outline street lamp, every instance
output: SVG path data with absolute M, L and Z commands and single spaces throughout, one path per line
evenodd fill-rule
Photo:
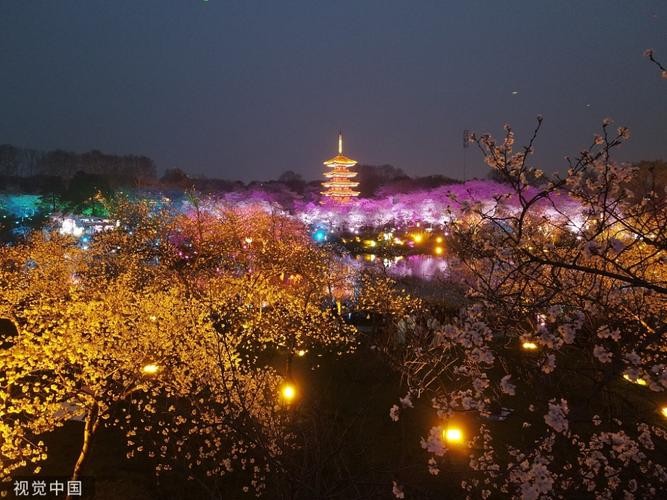
M 292 383 L 287 382 L 282 385 L 280 390 L 282 397 L 287 403 L 291 403 L 296 397 L 297 393 L 296 388 Z
M 444 440 L 447 444 L 454 445 L 459 445 L 463 443 L 464 439 L 464 435 L 463 430 L 459 427 L 455 425 L 449 425 L 442 430 L 442 436 Z

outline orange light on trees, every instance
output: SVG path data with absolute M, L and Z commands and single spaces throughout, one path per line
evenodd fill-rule
M 525 350 L 536 350 L 538 349 L 538 345 L 535 343 L 531 341 L 526 341 L 522 343 L 521 347 Z
M 666 418 L 667 418 L 667 406 L 663 406 L 660 410 L 661 415 Z
M 638 378 L 634 379 L 629 376 L 628 374 L 624 374 L 623 377 L 626 381 L 642 386 L 646 386 L 648 384 L 646 380 L 642 378 Z

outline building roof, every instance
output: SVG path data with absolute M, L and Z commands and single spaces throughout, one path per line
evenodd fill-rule
M 327 188 L 339 188 L 343 189 L 347 187 L 357 187 L 359 184 L 359 182 L 347 181 L 331 181 L 329 182 L 323 182 L 322 185 Z
M 332 167 L 338 165 L 347 166 L 351 166 L 356 165 L 357 161 L 349 158 L 339 153 L 338 155 L 324 162 L 324 166 L 325 165 Z
M 357 176 L 357 172 L 351 171 L 345 168 L 341 169 L 335 168 L 332 170 L 324 173 L 325 178 L 338 178 L 336 177 L 345 178 L 351 178 Z

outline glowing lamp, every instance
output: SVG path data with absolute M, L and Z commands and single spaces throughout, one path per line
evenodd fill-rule
M 461 428 L 454 426 L 448 426 L 442 431 L 442 435 L 445 442 L 451 445 L 458 445 L 462 443 L 464 439 L 463 432 Z
M 280 391 L 283 399 L 288 403 L 292 402 L 296 396 L 296 389 L 294 385 L 290 383 L 286 383 L 282 386 Z
M 522 348 L 525 350 L 537 350 L 538 348 L 537 344 L 533 342 L 529 341 L 526 341 L 522 343 Z
M 371 247 L 376 247 L 377 244 L 376 241 L 372 240 L 365 240 L 364 243 L 366 246 Z
M 300 357 L 301 357 L 305 356 L 306 352 L 305 350 L 298 350 L 296 354 Z
M 443 238 L 440 236 L 439 235 L 436 239 L 437 244 L 438 243 L 442 243 L 443 242 Z
M 156 374 L 159 370 L 160 369 L 159 365 L 152 363 L 151 363 L 144 365 L 142 368 L 142 373 L 146 374 L 147 375 L 152 375 Z
M 642 378 L 640 378 L 632 379 L 628 374 L 624 374 L 623 377 L 626 381 L 642 386 L 646 386 L 648 384 L 646 380 Z
M 661 413 L 663 417 L 667 418 L 667 406 L 663 406 L 660 410 L 660 414 Z
M 444 251 L 444 249 L 440 246 L 436 246 L 438 247 L 435 247 L 434 251 L 436 255 L 442 255 Z
M 324 242 L 327 236 L 327 232 L 323 229 L 317 229 L 313 234 L 312 236 L 314 241 L 319 242 Z
M 423 240 L 423 235 L 419 233 L 417 233 L 413 235 L 412 238 L 415 243 L 421 243 Z

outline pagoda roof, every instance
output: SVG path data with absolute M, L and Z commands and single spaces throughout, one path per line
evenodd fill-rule
M 324 165 L 331 166 L 340 165 L 351 166 L 356 165 L 357 161 L 349 158 L 339 153 L 338 155 L 324 162 Z
M 335 169 L 324 173 L 324 177 L 329 178 L 334 178 L 338 177 L 345 178 L 352 178 L 357 176 L 357 172 L 352 171 L 348 170 L 339 170 Z
M 360 193 L 359 191 L 347 190 L 343 190 L 339 191 L 332 191 L 320 192 L 324 196 L 335 198 L 349 198 L 358 196 Z
M 329 182 L 323 182 L 322 185 L 327 188 L 336 188 L 357 187 L 359 184 L 359 182 L 347 181 L 331 181 Z

